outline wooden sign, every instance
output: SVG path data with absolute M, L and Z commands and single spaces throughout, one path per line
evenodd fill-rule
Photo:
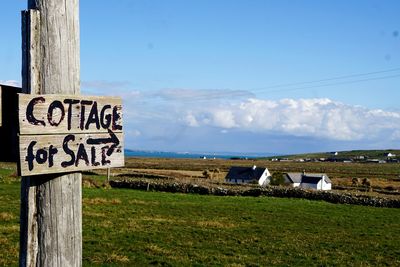
M 124 166 L 124 162 L 122 114 L 122 99 L 113 97 L 108 97 L 49 95 L 40 95 L 18 94 L 19 106 L 19 152 L 20 156 L 19 165 L 20 176 L 78 171 L 82 170 Z
M 107 132 L 109 128 L 114 132 L 122 132 L 122 118 L 121 114 L 122 102 L 120 98 L 112 97 L 98 97 L 50 95 L 39 95 L 19 94 L 19 131 L 21 135 L 32 134 L 47 134 L 84 133 Z

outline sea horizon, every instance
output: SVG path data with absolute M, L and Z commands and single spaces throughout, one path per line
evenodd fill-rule
M 150 157 L 157 158 L 194 158 L 219 159 L 242 158 L 255 158 L 277 156 L 277 153 L 265 153 L 243 152 L 197 152 L 199 151 L 189 152 L 184 151 L 180 152 L 168 151 L 144 150 L 139 150 L 125 149 L 125 157 L 147 157 L 152 158 Z

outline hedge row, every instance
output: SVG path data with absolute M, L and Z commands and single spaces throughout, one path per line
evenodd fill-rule
M 287 198 L 299 198 L 313 200 L 321 200 L 333 203 L 360 205 L 378 207 L 400 208 L 400 199 L 393 199 L 360 194 L 345 193 L 330 191 L 325 191 L 307 190 L 299 188 L 281 187 L 270 187 L 262 188 L 258 187 L 250 188 L 233 187 L 227 188 L 192 184 L 175 182 L 164 182 L 136 180 L 115 180 L 110 182 L 111 187 L 116 188 L 125 188 L 176 193 L 192 193 L 206 195 L 229 196 L 252 196 L 256 197 L 261 196 L 267 196 Z

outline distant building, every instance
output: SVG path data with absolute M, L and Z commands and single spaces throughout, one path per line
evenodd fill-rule
M 376 163 L 383 164 L 387 162 L 385 160 L 375 159 L 371 159 L 366 162 L 372 163 Z
M 291 162 L 294 160 L 286 158 L 282 158 L 278 160 L 281 162 Z
M 286 183 L 290 184 L 294 187 L 299 187 L 307 189 L 324 190 L 331 190 L 332 188 L 332 183 L 328 176 L 326 174 L 308 173 L 302 172 L 304 173 L 288 173 L 284 174 L 284 178 Z
M 299 187 L 301 183 L 302 177 L 302 173 L 285 173 L 284 175 L 285 183 L 288 184 L 292 185 L 292 187 Z
M 270 183 L 271 175 L 267 168 L 262 168 L 254 166 L 252 167 L 231 167 L 225 179 L 226 182 L 241 184 L 252 183 L 257 183 L 261 186 L 265 186 L 269 184 Z
M 392 153 L 385 153 L 384 156 L 389 158 L 390 157 L 396 157 L 396 154 Z

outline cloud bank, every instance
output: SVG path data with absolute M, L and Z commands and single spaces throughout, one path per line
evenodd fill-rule
M 400 112 L 351 105 L 326 98 L 290 99 L 271 100 L 258 98 L 250 91 L 221 90 L 205 89 L 201 90 L 183 89 L 145 90 L 126 90 L 126 88 L 117 88 L 116 84 L 123 86 L 123 82 L 115 84 L 114 90 L 106 89 L 114 83 L 94 84 L 99 88 L 93 91 L 84 88 L 84 92 L 96 95 L 118 95 L 123 98 L 126 147 L 136 149 L 174 151 L 217 151 L 297 153 L 319 151 L 362 149 L 397 148 L 400 140 Z
M 308 137 L 325 138 L 333 140 L 348 141 L 370 140 L 380 138 L 395 140 L 400 140 L 400 112 L 392 112 L 379 109 L 370 109 L 358 106 L 353 106 L 323 98 L 311 99 L 283 99 L 275 101 L 251 98 L 245 101 L 228 105 L 210 106 L 206 107 L 202 106 L 194 107 L 185 111 L 182 120 L 189 126 L 194 127 L 209 126 L 218 127 L 224 130 L 235 129 L 260 133 L 269 133 Z

